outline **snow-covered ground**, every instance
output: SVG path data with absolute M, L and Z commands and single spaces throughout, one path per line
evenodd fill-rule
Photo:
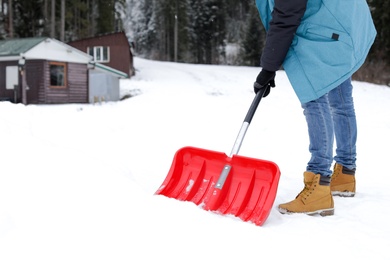
M 166 177 L 175 152 L 183 146 L 192 146 L 229 153 L 253 97 L 252 84 L 260 68 L 247 67 L 194 65 L 152 61 L 135 58 L 137 76 L 121 82 L 122 95 L 131 94 L 135 96 L 124 101 L 97 105 L 85 104 L 53 105 L 25 105 L 0 102 L 0 260 L 19 259 L 83 259 L 273 259 L 291 258 L 330 259 L 389 259 L 390 229 L 388 218 L 390 214 L 390 176 L 387 165 L 390 143 L 390 88 L 354 81 L 354 95 L 359 128 L 358 145 L 357 194 L 354 198 L 335 198 L 335 215 L 328 217 L 297 215 L 282 215 L 275 209 L 278 204 L 293 199 L 303 187 L 303 172 L 309 158 L 307 130 L 301 107 L 283 71 L 277 72 L 276 85 L 268 98 L 263 99 L 250 126 L 240 151 L 241 155 L 273 161 L 280 167 L 281 177 L 274 206 L 266 222 L 260 227 L 231 216 L 224 216 L 203 210 L 191 202 L 184 202 L 154 194 Z

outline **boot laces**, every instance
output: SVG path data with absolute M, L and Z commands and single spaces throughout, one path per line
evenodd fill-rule
M 341 170 L 336 164 L 334 167 L 333 173 L 331 177 L 331 181 L 336 179 L 340 174 L 342 172 L 342 168 Z
M 315 176 L 311 181 L 305 181 L 304 183 L 304 187 L 302 191 L 296 196 L 296 198 L 301 197 L 304 199 L 307 199 L 312 193 L 316 186 L 316 179 L 319 177 Z

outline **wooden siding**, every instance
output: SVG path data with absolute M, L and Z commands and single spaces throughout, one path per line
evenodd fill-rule
M 67 43 L 69 45 L 75 48 L 87 53 L 88 47 L 96 47 L 100 46 L 105 47 L 109 47 L 110 57 L 110 61 L 107 63 L 100 62 L 103 64 L 123 72 L 130 76 L 134 75 L 133 58 L 128 40 L 124 32 L 119 32 L 110 34 L 98 36 L 91 38 L 83 39 Z
M 38 104 L 40 103 L 39 94 L 39 90 L 43 88 L 44 84 L 43 70 L 45 62 L 46 61 L 40 60 L 30 60 L 26 62 L 26 80 L 28 88 L 27 93 L 27 103 L 30 104 Z
M 69 102 L 74 103 L 87 103 L 88 101 L 88 72 L 87 65 L 85 64 L 78 64 L 70 63 L 68 67 L 68 86 L 69 90 L 70 100 Z
M 67 84 L 66 88 L 54 88 L 50 86 L 50 66 L 49 62 L 45 62 L 44 67 L 44 82 L 43 86 L 39 90 L 39 103 L 51 104 L 70 103 L 88 103 L 88 72 L 87 65 L 85 64 L 67 63 Z
M 50 87 L 50 61 L 44 60 L 28 60 L 26 63 L 26 80 L 28 88 L 27 93 L 27 104 L 53 104 L 76 103 L 89 103 L 88 71 L 87 64 L 70 63 L 66 63 L 67 69 L 67 84 L 66 88 L 54 88 Z M 4 61 L 0 63 L 0 100 L 9 100 L 14 101 L 14 90 L 7 90 L 6 87 L 5 71 L 7 66 L 17 66 L 17 61 Z M 19 85 L 18 98 L 17 102 L 21 102 L 21 77 L 19 74 Z

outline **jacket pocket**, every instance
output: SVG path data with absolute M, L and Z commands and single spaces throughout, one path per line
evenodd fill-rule
M 353 43 L 351 37 L 346 33 L 323 26 L 311 24 L 306 24 L 302 27 L 304 33 L 296 35 L 297 39 L 293 47 L 302 63 L 307 64 L 306 69 L 310 71 L 312 67 L 329 68 L 325 71 L 331 71 L 335 74 L 339 74 L 336 70 L 340 70 L 344 72 L 349 70 L 354 66 L 355 62 Z
M 301 69 L 303 74 L 313 89 L 316 93 L 328 88 L 351 71 L 356 62 L 351 39 L 348 34 L 322 26 L 307 24 L 299 28 L 290 49 L 296 58 L 293 63 L 299 63 L 285 65 L 297 66 Z M 290 63 L 288 58 L 285 63 Z
M 323 41 L 327 42 L 338 41 L 343 43 L 346 44 L 352 48 L 353 48 L 353 44 L 352 39 L 347 33 L 343 32 L 330 28 L 319 25 L 309 24 L 305 26 L 305 30 L 304 34 L 307 39 L 315 41 L 323 42 Z

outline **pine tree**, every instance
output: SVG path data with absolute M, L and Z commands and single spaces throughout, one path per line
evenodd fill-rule
M 8 2 L 7 9 L 8 27 L 8 37 L 13 38 L 14 36 L 14 5 L 13 0 L 9 0 Z
M 250 10 L 247 20 L 247 24 L 248 24 L 244 40 L 242 44 L 242 54 L 243 64 L 251 66 L 260 66 L 260 58 L 262 50 L 264 46 L 265 33 L 263 25 L 261 23 L 257 9 L 253 6 Z
M 96 4 L 95 0 L 86 1 L 72 0 L 68 0 L 66 3 L 65 26 L 65 41 L 70 41 L 88 37 L 94 36 L 97 30 L 96 27 Z
M 5 24 L 6 18 L 5 8 L 6 4 L 4 1 L 5 0 L 0 0 L 0 40 L 4 39 L 6 36 Z
M 355 80 L 370 82 L 380 84 L 390 85 L 390 18 L 389 14 L 390 2 L 387 0 L 368 0 L 368 2 L 377 32 L 377 36 L 366 61 L 363 65 L 354 75 Z
M 101 34 L 109 32 L 113 32 L 115 29 L 115 1 L 113 0 L 98 0 L 97 2 L 98 8 L 97 27 L 97 34 Z
M 125 26 L 127 29 L 128 36 L 130 41 L 134 42 L 135 48 L 136 53 L 144 57 L 152 58 L 156 58 L 156 47 L 158 46 L 156 14 L 157 6 L 158 1 L 150 0 L 128 0 L 127 5 L 127 17 L 128 17 L 125 21 Z
M 17 37 L 31 37 L 38 36 L 42 35 L 44 27 L 42 21 L 44 20 L 42 7 L 43 5 L 43 0 L 13 0 L 14 16 L 13 22 L 14 22 L 15 33 Z
M 155 13 L 156 11 L 156 35 L 158 43 L 154 45 L 158 53 L 157 58 L 162 60 L 177 61 L 185 61 L 188 57 L 188 32 L 187 6 L 185 1 L 173 0 L 156 1 Z
M 202 63 L 211 64 L 219 62 L 220 57 L 224 55 L 225 38 L 226 34 L 225 27 L 225 16 L 226 14 L 224 1 L 218 0 L 189 0 L 189 8 L 190 12 L 189 17 L 189 30 L 191 43 L 194 57 L 195 57 L 195 62 Z
M 371 57 L 373 56 L 377 59 L 383 60 L 390 66 L 390 17 L 389 13 L 390 3 L 388 0 L 370 0 L 369 3 L 374 21 L 377 31 L 377 37 L 374 45 L 371 51 Z

